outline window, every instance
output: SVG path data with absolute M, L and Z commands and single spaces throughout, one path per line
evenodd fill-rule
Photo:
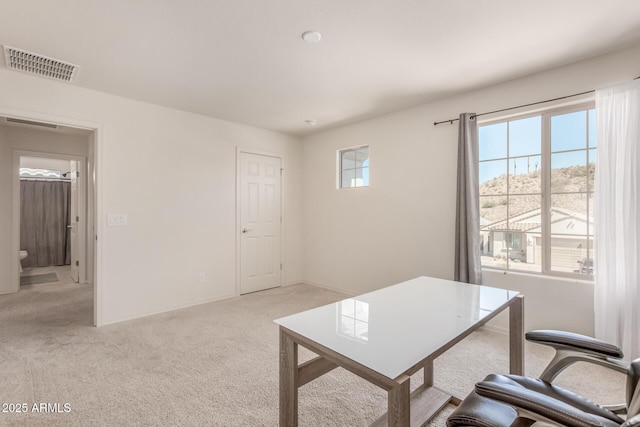
M 549 111 L 543 114 L 487 123 L 479 126 L 479 153 L 481 261 L 483 267 L 561 275 L 593 275 L 593 198 L 596 151 L 595 111 L 591 105 L 567 109 Z
M 25 178 L 61 178 L 61 170 L 42 169 L 32 168 L 28 168 L 20 167 L 20 177 Z
M 355 299 L 347 299 L 338 303 L 337 322 L 337 331 L 338 335 L 364 342 L 368 342 L 369 304 Z
M 365 187 L 369 186 L 369 146 L 361 146 L 353 148 L 338 151 L 339 161 L 339 171 L 338 182 L 339 188 L 344 188 Z

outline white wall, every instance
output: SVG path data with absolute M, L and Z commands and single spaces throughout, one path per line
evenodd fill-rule
M 593 282 L 584 281 L 561 278 L 547 278 L 541 280 L 538 276 L 518 273 L 510 273 L 506 274 L 498 271 L 484 270 L 483 277 L 485 284 L 504 289 L 515 289 L 525 295 L 525 330 L 538 329 L 561 329 L 594 336 L 593 306 Z M 508 317 L 505 313 L 500 315 L 490 324 L 499 329 L 506 329 L 508 325 Z
M 86 156 L 88 151 L 88 141 L 86 136 L 74 135 L 67 135 L 40 130 L 17 127 L 0 126 L 0 243 L 0 294 L 13 292 L 14 288 L 11 277 L 11 264 L 18 262 L 17 254 L 13 253 L 11 246 L 12 242 L 13 176 L 18 173 L 13 164 L 13 150 L 21 150 L 81 156 Z M 66 169 L 61 172 L 68 171 L 70 161 L 66 161 Z
M 236 228 L 235 221 L 236 147 L 283 154 L 285 160 L 284 189 L 285 234 L 284 239 L 284 283 L 295 283 L 301 280 L 300 253 L 300 142 L 299 138 L 131 100 L 6 70 L 0 70 L 0 115 L 26 115 L 33 118 L 57 118 L 64 123 L 95 123 L 99 128 L 97 176 L 99 215 L 97 229 L 100 247 L 99 264 L 101 324 L 109 323 L 231 296 L 236 293 L 235 261 Z M 129 226 L 105 227 L 106 217 L 110 213 L 127 214 Z M 205 272 L 206 284 L 198 284 L 198 272 Z M 10 174 L 2 169 L 0 179 L 4 183 Z M 3 253 L 10 242 L 0 238 Z M 1 282 L 6 280 L 3 266 Z
M 453 267 L 457 145 L 457 126 L 446 125 L 434 126 L 432 122 L 457 117 L 460 112 L 484 112 L 591 90 L 634 78 L 640 74 L 640 45 L 629 49 L 462 95 L 307 137 L 303 141 L 303 188 L 302 209 L 303 281 L 353 293 L 366 292 L 419 275 L 452 279 Z M 526 294 L 526 328 L 554 327 L 593 334 L 593 286 L 587 282 L 553 280 L 516 274 L 486 273 L 485 284 L 514 289 Z M 365 189 L 336 190 L 336 150 L 364 144 L 370 145 L 370 187 Z

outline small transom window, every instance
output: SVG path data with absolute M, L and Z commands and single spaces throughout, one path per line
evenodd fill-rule
M 369 146 L 361 146 L 361 147 L 339 150 L 339 174 L 338 178 L 339 188 L 369 187 Z
M 20 177 L 25 178 L 61 178 L 61 171 L 59 170 L 46 169 L 34 168 L 20 168 Z

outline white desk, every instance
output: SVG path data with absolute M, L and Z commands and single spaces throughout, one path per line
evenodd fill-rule
M 298 426 L 298 388 L 339 366 L 344 368 L 388 391 L 388 413 L 374 424 L 394 426 L 422 425 L 454 398 L 433 386 L 433 360 L 506 308 L 510 308 L 510 372 L 516 374 L 523 374 L 523 297 L 517 292 L 426 277 L 420 277 L 396 285 L 275 320 L 280 326 L 280 426 Z M 410 375 L 424 368 L 425 383 L 410 395 L 409 390 Z M 297 345 L 301 345 L 320 356 L 298 366 Z

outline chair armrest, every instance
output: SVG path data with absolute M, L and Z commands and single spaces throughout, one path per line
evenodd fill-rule
M 625 421 L 620 427 L 636 427 L 640 426 L 640 415 L 637 415 Z
M 619 359 L 624 357 L 622 350 L 618 347 L 612 344 L 594 338 L 579 334 L 561 331 L 551 330 L 536 330 L 525 333 L 525 337 L 529 341 L 551 346 L 555 348 L 562 347 L 597 355 Z
M 559 423 L 564 426 L 573 427 L 600 427 L 613 424 L 603 424 L 603 419 L 605 422 L 611 420 L 605 420 L 601 417 L 590 414 L 578 409 L 559 400 L 544 395 L 544 394 L 508 384 L 490 381 L 483 381 L 476 384 L 475 389 L 476 393 L 481 396 L 508 404 L 514 407 L 520 412 L 526 413 L 528 418 L 532 418 L 536 421 L 546 422 L 550 421 Z
M 596 364 L 625 374 L 629 365 L 622 361 L 623 353 L 619 347 L 591 337 L 573 333 L 551 330 L 537 330 L 528 332 L 524 335 L 528 341 L 550 346 L 556 350 L 556 354 L 542 373 L 539 378 L 551 383 L 556 376 L 573 363 L 581 361 Z

